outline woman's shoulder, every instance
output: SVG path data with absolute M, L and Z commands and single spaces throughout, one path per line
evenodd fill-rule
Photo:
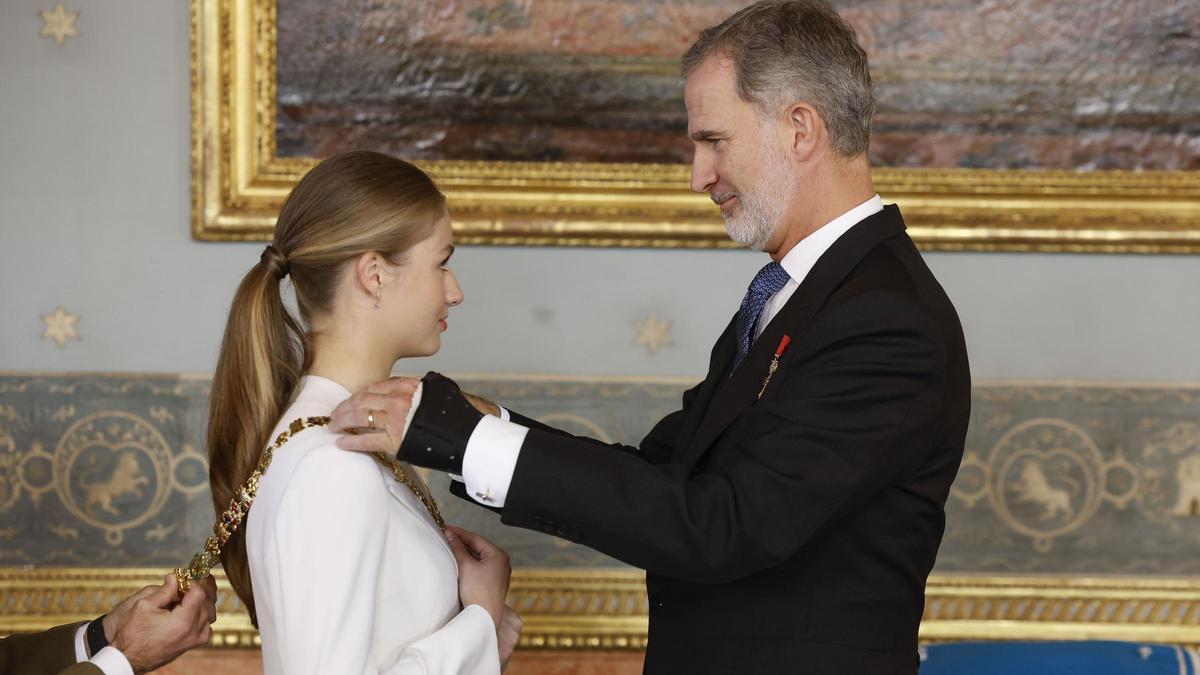
M 358 500 L 375 493 L 382 494 L 387 490 L 377 460 L 366 454 L 341 449 L 335 444 L 339 435 L 322 428 L 313 431 L 311 442 L 303 451 L 302 456 L 298 457 L 288 482 L 288 491 L 303 488 L 315 487 L 331 495 L 354 495 Z
M 387 512 L 389 496 L 382 475 L 371 456 L 339 449 L 335 446 L 336 435 L 320 429 L 304 432 L 324 436 L 311 445 L 284 462 L 273 477 L 274 461 L 263 478 L 255 506 L 262 502 L 258 515 L 259 522 L 267 528 L 261 531 L 278 546 L 290 546 L 286 541 L 308 546 L 315 535 L 325 542 L 340 542 L 345 545 L 370 539 L 379 515 Z
M 305 428 L 295 433 L 283 444 L 273 451 L 272 462 L 265 473 L 262 485 L 278 495 L 278 500 L 284 502 L 315 491 L 328 496 L 352 496 L 358 500 L 386 493 L 382 474 L 375 459 L 367 454 L 339 449 L 336 444 L 340 434 L 335 433 L 326 426 L 318 425 Z M 308 406 L 298 403 L 290 407 L 272 434 L 271 443 L 296 420 L 329 415 L 328 411 L 318 406 Z
M 388 512 L 388 492 L 372 457 L 339 449 L 334 444 L 337 436 L 322 429 L 311 429 L 302 433 L 313 435 L 307 448 L 283 446 L 280 452 L 299 451 L 286 458 L 277 457 L 265 474 L 247 526 L 248 555 L 267 561 L 292 561 L 302 557 L 309 566 L 325 565 L 349 555 L 375 558 L 386 540 L 385 529 L 379 528 L 380 515 Z
M 273 451 L 272 461 L 261 482 L 260 498 L 266 496 L 271 510 L 279 509 L 283 513 L 295 508 L 294 501 L 318 500 L 328 508 L 337 508 L 348 499 L 357 504 L 372 500 L 385 502 L 387 490 L 383 475 L 375 458 L 365 454 L 341 449 L 336 444 L 340 435 L 317 422 L 291 435 L 286 442 Z M 269 439 L 271 445 L 298 420 L 308 420 L 330 416 L 332 400 L 300 395 L 285 411 Z

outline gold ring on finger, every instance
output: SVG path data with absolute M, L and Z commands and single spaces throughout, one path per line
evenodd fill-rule
M 367 428 L 371 429 L 375 429 L 374 412 L 373 410 L 368 410 L 367 421 Z

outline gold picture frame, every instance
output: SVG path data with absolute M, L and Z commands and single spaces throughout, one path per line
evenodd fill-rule
M 1124 253 L 1200 253 L 1200 171 L 1008 171 L 973 169 L 876 169 L 875 185 L 883 197 L 902 206 L 913 238 L 926 250 Z M 436 177 L 452 204 L 457 240 L 466 244 L 652 247 L 731 247 L 716 209 L 705 197 L 689 191 L 687 165 L 432 161 L 421 164 Z M 316 161 L 276 156 L 276 0 L 191 0 L 192 174 L 193 236 L 200 240 L 269 240 L 276 215 L 287 192 Z
M 969 640 L 1120 640 L 1200 646 L 1200 583 L 1194 580 L 947 575 L 934 575 L 929 580 L 920 637 L 923 643 Z M 524 649 L 638 650 L 646 648 L 647 606 L 642 573 L 617 570 L 514 570 L 508 601 L 525 619 L 520 645 Z M 0 605 L 7 609 L 0 617 L 0 635 L 36 631 L 97 616 L 145 585 L 161 584 L 166 570 L 97 568 L 0 568 Z M 210 645 L 223 648 L 256 648 L 259 637 L 221 571 L 217 571 L 219 612 Z

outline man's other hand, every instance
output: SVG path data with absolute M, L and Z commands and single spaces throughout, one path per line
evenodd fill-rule
M 194 584 L 183 598 L 179 598 L 177 582 L 173 574 L 168 574 L 161 586 L 147 586 L 125 600 L 112 610 L 102 622 L 110 644 L 121 652 L 129 662 L 135 673 L 144 673 L 158 669 L 192 648 L 207 644 L 211 637 L 211 625 L 216 619 L 216 583 L 211 575 L 199 584 Z

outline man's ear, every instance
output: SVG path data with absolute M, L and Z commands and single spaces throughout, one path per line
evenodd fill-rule
M 827 131 L 823 120 L 818 112 L 811 104 L 804 102 L 798 102 L 791 105 L 786 111 L 785 122 L 791 134 L 791 141 L 790 149 L 796 160 L 803 162 L 808 161 L 815 154 L 827 137 Z
M 366 294 L 373 298 L 378 294 L 383 281 L 384 261 L 382 255 L 377 252 L 368 252 L 360 255 L 355 261 L 354 270 L 354 284 L 356 291 Z

